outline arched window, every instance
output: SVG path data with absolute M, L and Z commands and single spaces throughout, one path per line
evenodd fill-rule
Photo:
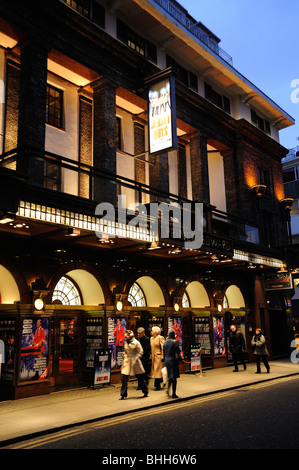
M 182 308 L 190 308 L 190 303 L 189 298 L 186 292 L 183 294 L 182 301 Z
M 146 299 L 143 291 L 140 286 L 136 283 L 134 283 L 130 289 L 128 296 L 128 301 L 131 305 L 133 307 L 145 307 L 146 305 Z
M 64 305 L 81 305 L 81 297 L 79 292 L 77 288 L 73 282 L 68 278 L 62 277 L 58 282 L 54 289 L 52 300 L 53 304 L 55 301 Z

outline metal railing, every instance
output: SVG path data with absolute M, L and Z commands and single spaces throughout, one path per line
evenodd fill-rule
M 56 195 L 63 194 L 79 197 L 95 206 L 101 202 L 110 202 L 117 207 L 117 196 L 126 194 L 128 203 L 142 204 L 146 205 L 153 202 L 172 204 L 176 204 L 180 207 L 185 203 L 193 204 L 200 201 L 193 201 L 134 180 L 119 175 L 107 173 L 88 165 L 49 152 L 42 154 L 31 148 L 18 148 L 0 155 L 0 167 L 8 168 L 19 171 L 18 162 L 27 161 L 27 170 L 22 169 L 23 173 L 27 173 L 28 180 L 26 184 L 31 187 L 30 193 L 34 199 L 34 187 L 38 187 L 53 191 Z M 206 230 L 216 235 L 263 246 L 260 236 L 262 227 L 250 221 L 243 220 L 233 215 L 216 209 L 204 203 L 204 216 L 206 220 Z
M 230 65 L 233 66 L 233 60 L 231 56 L 221 48 L 215 40 L 211 39 L 207 33 L 203 30 L 197 22 L 190 17 L 187 16 L 184 11 L 179 9 L 171 0 L 155 0 L 153 1 L 166 11 L 170 16 L 184 27 L 194 36 L 202 43 L 205 45 L 215 53 L 222 59 Z

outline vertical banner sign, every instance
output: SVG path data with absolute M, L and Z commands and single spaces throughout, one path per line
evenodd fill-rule
M 22 323 L 21 356 L 20 377 L 20 381 L 23 382 L 38 380 L 43 380 L 48 378 L 48 368 L 49 346 L 49 318 L 38 317 L 36 318 L 23 318 Z
M 148 87 L 148 101 L 149 153 L 153 154 L 177 148 L 176 104 L 175 97 L 175 81 L 174 77 L 171 73 L 171 69 L 167 69 L 146 80 L 146 84 Z
M 94 386 L 99 385 L 110 384 L 111 372 L 111 350 L 108 348 L 104 349 L 100 349 L 95 351 L 94 360 Z
M 193 372 L 200 371 L 201 367 L 201 355 L 200 351 L 201 345 L 200 343 L 195 343 L 197 344 L 191 344 L 190 347 L 190 362 L 191 360 L 190 367 L 190 371 Z

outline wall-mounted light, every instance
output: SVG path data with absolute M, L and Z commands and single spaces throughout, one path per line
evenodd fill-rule
M 68 228 L 66 236 L 75 237 L 80 235 L 81 233 L 80 229 L 76 228 Z
M 290 198 L 285 198 L 280 201 L 280 202 L 285 210 L 287 210 L 287 211 L 291 209 L 292 205 L 293 205 L 294 199 Z
M 258 184 L 259 185 L 254 185 L 252 188 L 252 190 L 256 193 L 257 197 L 261 197 L 265 194 L 267 187 L 266 185 Z
M 180 307 L 178 306 L 180 305 L 176 302 L 174 305 L 174 310 L 177 312 L 179 312 Z
M 120 312 L 121 310 L 122 312 L 123 305 L 122 301 L 118 300 L 120 301 L 117 301 L 116 306 L 116 310 Z
M 223 312 L 222 311 L 222 305 L 220 304 L 218 304 L 217 308 L 219 313 Z
M 0 224 L 5 224 L 9 223 L 14 222 L 15 218 L 16 218 L 15 214 L 9 213 L 1 213 L 0 216 Z
M 35 298 L 34 305 L 35 309 L 39 311 L 43 309 L 44 307 L 44 303 L 43 299 L 39 298 L 37 298 L 36 300 Z

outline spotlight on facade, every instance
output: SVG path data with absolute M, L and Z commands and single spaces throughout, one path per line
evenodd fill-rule
M 155 241 L 153 242 L 149 245 L 148 250 L 153 250 L 160 249 L 161 247 L 158 242 Z
M 265 194 L 267 187 L 266 185 L 258 184 L 260 185 L 256 185 L 252 187 L 253 191 L 256 193 L 257 197 L 261 197 Z

